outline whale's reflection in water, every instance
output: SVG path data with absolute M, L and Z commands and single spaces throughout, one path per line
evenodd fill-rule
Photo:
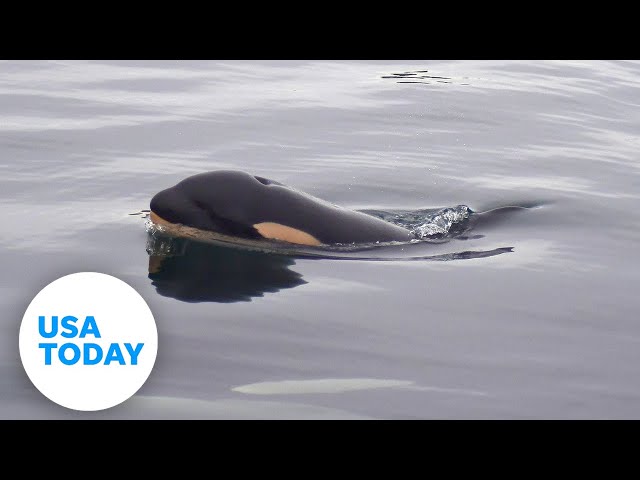
M 149 256 L 149 276 L 158 294 L 186 302 L 218 302 L 225 303 L 249 301 L 254 297 L 298 286 L 307 283 L 300 274 L 290 269 L 295 263 L 292 257 L 248 250 L 230 248 L 183 239 L 154 236 L 149 235 L 147 245 Z

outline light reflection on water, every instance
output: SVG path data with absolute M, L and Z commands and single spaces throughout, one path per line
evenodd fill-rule
M 3 226 L 0 236 L 0 305 L 5 313 L 0 328 L 0 418 L 62 416 L 30 387 L 17 360 L 16 334 L 27 301 L 48 281 L 70 271 L 92 269 L 122 277 L 142 293 L 157 319 L 161 341 L 158 365 L 125 416 L 181 417 L 192 407 L 206 417 L 247 417 L 249 409 L 270 418 L 294 417 L 513 418 L 636 418 L 640 413 L 637 352 L 640 330 L 633 319 L 640 306 L 636 290 L 640 274 L 634 254 L 640 248 L 638 163 L 640 62 L 557 61 L 159 62 L 0 62 L 0 210 Z M 522 203 L 542 205 L 475 230 L 477 237 L 418 247 L 420 256 L 513 247 L 509 254 L 444 262 L 278 259 L 219 250 L 204 268 L 174 264 L 181 296 L 222 294 L 245 301 L 184 301 L 167 294 L 178 284 L 155 287 L 149 277 L 143 223 L 127 214 L 147 207 L 152 194 L 193 173 L 224 168 L 242 170 L 274 179 L 344 207 L 369 210 L 420 210 L 467 204 L 474 211 Z M 399 379 L 418 385 L 487 392 L 490 402 L 468 396 L 388 388 L 304 396 L 305 407 L 285 396 L 282 403 L 242 403 L 233 387 L 269 382 L 362 379 Z M 407 250 L 389 251 L 406 258 Z

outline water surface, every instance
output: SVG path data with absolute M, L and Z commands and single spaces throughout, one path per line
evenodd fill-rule
M 12 61 L 0 63 L 0 218 L 0 305 L 4 313 L 0 328 L 0 418 L 636 418 L 640 416 L 639 231 L 640 159 L 640 63 L 592 61 L 389 61 L 367 62 L 183 61 L 149 62 Z M 520 211 L 496 216 L 444 241 L 393 247 L 340 259 L 268 254 L 194 243 L 166 259 L 165 271 L 149 274 L 148 236 L 142 219 L 128 214 L 147 208 L 152 195 L 189 175 L 214 169 L 239 169 L 284 183 L 336 204 L 373 213 L 432 211 L 464 205 L 477 213 L 508 206 L 527 206 Z M 32 297 L 54 278 L 78 271 L 98 271 L 114 275 L 132 285 L 147 300 L 159 328 L 159 349 L 155 369 L 137 395 L 116 408 L 91 414 L 69 411 L 50 402 L 33 387 L 21 366 L 17 346 L 19 323 Z M 470 255 L 463 252 L 495 252 L 489 255 Z

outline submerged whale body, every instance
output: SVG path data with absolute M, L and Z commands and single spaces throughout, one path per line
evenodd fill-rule
M 246 239 L 272 239 L 302 245 L 360 244 L 398 241 L 405 242 L 416 237 L 408 230 L 370 215 L 337 206 L 272 180 L 242 172 L 221 170 L 194 175 L 183 180 L 174 186 L 157 193 L 150 202 L 150 218 L 152 222 L 165 226 L 182 226 L 192 229 Z

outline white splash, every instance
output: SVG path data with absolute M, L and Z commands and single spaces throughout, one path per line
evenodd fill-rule
M 453 225 L 460 223 L 468 218 L 471 213 L 470 209 L 467 206 L 461 205 L 453 208 L 445 208 L 437 212 L 424 223 L 415 227 L 412 231 L 417 238 L 422 238 L 437 235 L 444 235 L 448 233 Z

